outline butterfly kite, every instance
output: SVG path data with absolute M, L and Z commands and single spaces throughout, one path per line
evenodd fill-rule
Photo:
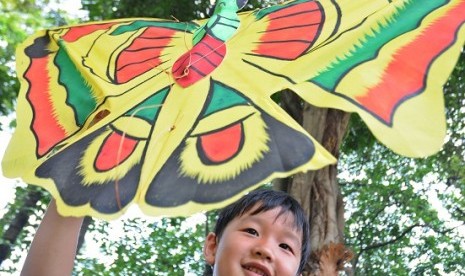
M 246 4 L 245 0 L 218 0 L 213 16 L 207 20 L 185 22 L 157 19 L 122 19 L 55 28 L 38 32 L 24 42 L 17 51 L 17 70 L 21 85 L 17 109 L 17 127 L 3 160 L 4 175 L 45 187 L 53 195 L 62 214 L 75 216 L 90 215 L 106 219 L 118 218 L 132 203 L 137 203 L 144 213 L 151 215 L 184 215 L 223 206 L 247 191 L 276 177 L 282 177 L 334 163 L 335 159 L 269 97 L 277 92 L 289 88 L 310 104 L 358 113 L 378 139 L 397 153 L 408 156 L 424 156 L 437 152 L 442 145 L 445 134 L 445 124 L 442 88 L 453 68 L 465 41 L 465 0 L 361 0 L 355 1 L 327 0 L 315 1 L 297 0 L 253 11 L 236 13 Z

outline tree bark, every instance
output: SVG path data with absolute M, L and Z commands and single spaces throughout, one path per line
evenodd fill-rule
M 338 271 L 343 270 L 346 262 L 351 258 L 352 253 L 344 247 L 344 207 L 342 197 L 337 180 L 337 165 L 331 165 L 316 171 L 296 174 L 293 178 L 280 180 L 274 183 L 274 188 L 286 191 L 299 201 L 309 216 L 310 226 L 310 238 L 312 254 L 303 275 L 337 275 Z M 346 132 L 349 120 L 350 114 L 342 111 L 315 107 L 302 102 L 288 92 L 284 92 L 281 101 L 283 107 L 295 119 L 336 158 L 339 156 L 339 149 Z

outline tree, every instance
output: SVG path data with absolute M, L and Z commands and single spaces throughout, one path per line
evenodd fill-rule
M 290 178 L 275 182 L 275 188 L 286 191 L 298 200 L 309 215 L 311 244 L 312 254 L 303 275 L 331 275 L 342 269 L 346 261 L 350 259 L 352 253 L 344 247 L 344 208 L 341 194 L 337 179 L 337 165 L 331 165 L 317 171 L 312 171 L 305 173 L 300 173 Z M 282 105 L 300 124 L 335 157 L 339 157 L 339 149 L 346 132 L 348 125 L 350 114 L 338 110 L 315 107 L 303 102 L 289 91 L 285 91 L 281 98 Z
M 209 13 L 212 6 L 209 1 L 193 1 L 189 0 L 163 1 L 159 0 L 150 2 L 141 0 L 131 1 L 122 0 L 117 2 L 115 6 L 114 1 L 82 1 L 84 8 L 89 10 L 89 15 L 91 19 L 98 20 L 114 18 L 139 17 L 170 18 L 172 16 L 182 21 L 191 20 L 197 18 L 205 18 Z
M 464 186 L 463 171 L 465 153 L 463 142 L 464 117 L 462 107 L 465 99 L 463 84 L 465 57 L 463 52 L 458 64 L 445 89 L 449 133 L 449 139 L 440 153 L 429 158 L 417 159 L 401 157 L 378 143 L 358 117 L 354 115 L 348 121 L 348 115 L 340 111 L 316 108 L 303 103 L 293 95 L 281 97 L 283 105 L 323 146 L 339 159 L 338 167 L 330 166 L 319 171 L 296 175 L 292 178 L 275 184 L 276 188 L 283 189 L 299 199 L 310 215 L 313 254 L 306 273 L 310 275 L 333 275 L 338 270 L 349 270 L 356 274 L 366 275 L 422 273 L 453 272 L 464 271 L 461 261 L 465 255 L 463 238 L 458 227 L 463 227 Z M 450 213 L 451 220 L 440 218 L 429 197 L 434 190 L 442 203 Z M 344 205 L 342 198 L 345 202 L 349 219 L 344 221 Z M 344 263 L 351 259 L 353 254 L 353 259 L 349 268 L 344 268 Z M 446 185 L 446 191 L 441 191 L 438 182 Z M 417 250 L 407 249 L 415 245 Z M 343 246 L 345 238 L 348 248 Z M 445 248 L 439 251 L 438 246 Z
M 24 229 L 28 226 L 37 227 L 38 225 L 37 221 L 43 214 L 44 206 L 43 208 L 44 202 L 48 197 L 43 190 L 37 187 L 32 187 L 28 189 L 16 189 L 16 201 L 8 206 L 8 212 L 5 214 L 0 222 L 0 265 L 4 261 L 9 258 L 13 263 L 20 258 L 20 254 L 15 254 L 10 258 L 11 252 L 15 244 L 19 245 L 23 251 L 29 246 L 30 240 L 27 236 L 29 231 Z M 30 220 L 33 216 L 36 220 Z M 5 270 L 13 269 L 6 267 Z M 21 243 L 17 243 L 17 241 L 21 241 Z

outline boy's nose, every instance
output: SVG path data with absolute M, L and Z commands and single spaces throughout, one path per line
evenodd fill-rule
M 258 257 L 263 259 L 267 259 L 269 261 L 273 260 L 273 254 L 269 247 L 264 244 L 258 244 L 260 245 L 256 245 L 253 250 L 253 254 Z

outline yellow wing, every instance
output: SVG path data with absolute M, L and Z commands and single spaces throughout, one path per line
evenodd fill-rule
M 301 171 L 320 168 L 336 160 L 270 98 L 272 94 L 289 87 L 311 104 L 359 113 L 378 139 L 399 153 L 411 156 L 421 156 L 435 152 L 440 147 L 445 133 L 441 88 L 452 68 L 464 42 L 465 0 L 395 1 L 374 0 L 352 1 L 309 1 L 297 0 L 259 10 L 238 14 L 237 19 L 229 13 L 219 13 L 213 20 L 184 23 L 155 19 L 134 19 L 98 22 L 43 31 L 28 39 L 18 51 L 18 74 L 22 83 L 18 103 L 18 126 L 3 160 L 5 176 L 21 177 L 27 182 L 43 186 L 56 197 L 60 213 L 67 215 L 91 215 L 109 219 L 118 217 L 132 203 L 138 203 L 144 212 L 151 215 L 187 215 L 203 210 L 224 206 L 245 192 L 276 177 L 285 177 Z

